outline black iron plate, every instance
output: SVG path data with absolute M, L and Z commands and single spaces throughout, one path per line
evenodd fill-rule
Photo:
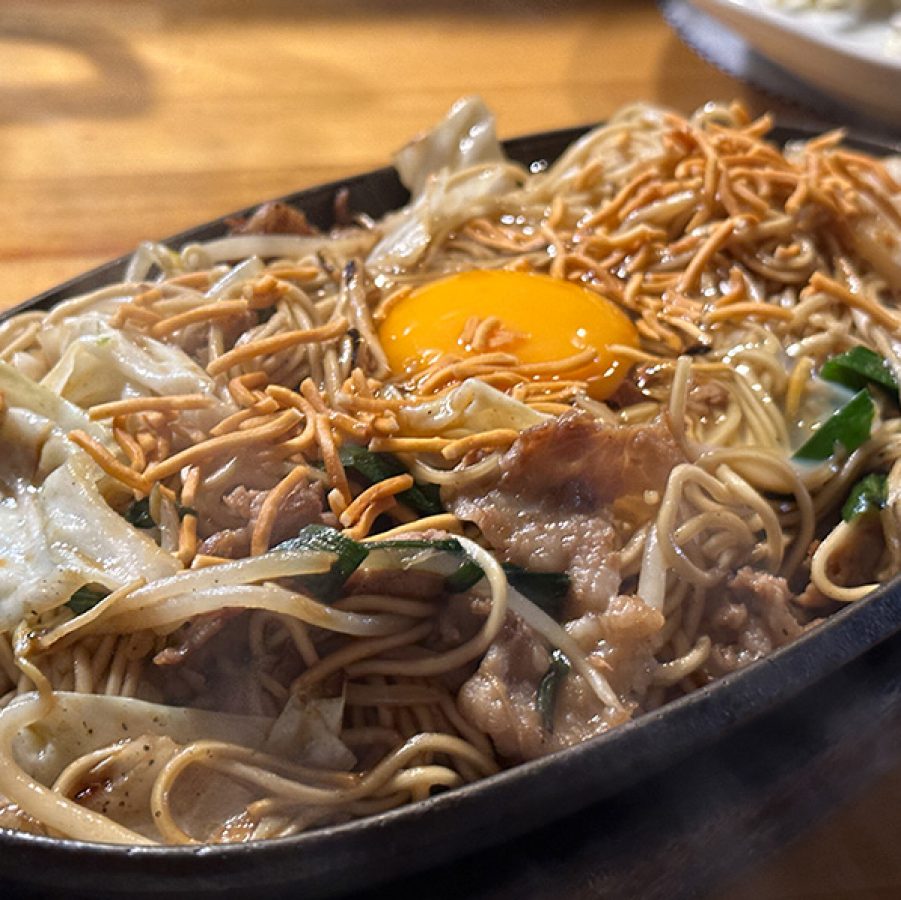
M 417 804 L 358 822 L 259 844 L 189 848 L 119 847 L 37 837 L 0 829 L 0 883 L 8 896 L 245 898 L 258 893 L 267 897 L 409 896 L 485 898 L 689 898 L 794 835 L 816 817 L 901 760 L 883 738 L 901 719 L 901 586 L 898 579 L 771 656 L 704 689 L 582 745 Z M 380 170 L 282 197 L 305 211 L 314 224 L 330 226 L 336 191 L 348 188 L 350 208 L 378 216 L 403 204 L 408 197 L 391 169 Z M 42 294 L 14 310 L 49 307 L 66 298 L 121 278 L 128 261 L 123 257 Z M 505 143 L 509 156 L 523 163 L 554 160 L 585 128 L 536 134 Z M 172 246 L 225 234 L 225 219 L 250 212 L 243 210 L 169 238 Z M 782 142 L 811 136 L 804 128 L 780 128 L 772 136 Z M 878 155 L 898 150 L 875 141 L 851 140 L 859 148 Z

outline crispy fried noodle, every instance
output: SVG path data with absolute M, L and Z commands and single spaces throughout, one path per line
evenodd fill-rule
M 411 202 L 378 222 L 352 212 L 345 196 L 336 197 L 336 229 L 320 233 L 298 210 L 270 203 L 222 237 L 182 247 L 142 244 L 121 282 L 0 324 L 0 827 L 97 842 L 190 844 L 275 838 L 393 808 L 595 736 L 771 652 L 901 570 L 901 311 L 901 194 L 896 163 L 846 148 L 838 132 L 782 149 L 766 139 L 771 124 L 734 106 L 709 105 L 689 119 L 648 106 L 631 107 L 571 145 L 555 163 L 522 168 L 502 156 L 488 110 L 471 98 L 397 156 Z

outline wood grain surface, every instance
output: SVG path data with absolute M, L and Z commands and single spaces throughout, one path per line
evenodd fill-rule
M 158 238 L 260 200 L 387 163 L 393 150 L 438 119 L 458 96 L 476 91 L 494 108 L 503 137 L 603 119 L 623 104 L 646 99 L 687 112 L 710 99 L 742 99 L 756 113 L 775 104 L 702 62 L 669 30 L 652 3 L 638 0 L 259 0 L 3 0 L 0 9 L 0 309 L 10 306 L 94 265 L 129 251 L 144 238 Z M 894 774 L 768 861 L 719 889 L 711 900 L 810 897 L 901 897 L 901 862 L 892 838 L 901 831 L 901 773 Z

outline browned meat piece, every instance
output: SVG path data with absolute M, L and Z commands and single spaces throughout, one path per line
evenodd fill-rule
M 768 654 L 799 636 L 804 628 L 791 607 L 792 593 L 784 578 L 743 566 L 728 583 L 725 591 L 708 608 L 701 629 L 711 635 L 713 646 L 704 670 L 710 677 L 717 677 L 741 667 Z
M 249 551 L 251 535 L 246 527 L 239 529 L 226 529 L 216 533 L 203 541 L 198 548 L 198 553 L 230 559 L 236 559 L 246 556 Z
M 619 595 L 613 598 L 603 613 L 591 611 L 567 624 L 566 629 L 593 661 L 604 668 L 607 679 L 619 697 L 630 706 L 640 705 L 656 668 L 654 637 L 663 628 L 665 620 L 662 614 L 649 606 L 636 595 Z
M 502 458 L 499 475 L 444 495 L 452 512 L 477 524 L 490 545 L 506 560 L 535 571 L 567 571 L 573 582 L 567 629 L 595 665 L 604 670 L 628 709 L 637 709 L 656 669 L 653 638 L 663 626 L 663 617 L 637 597 L 619 595 L 620 579 L 617 551 L 621 541 L 613 524 L 628 510 L 649 517 L 655 501 L 645 502 L 645 492 L 662 493 L 671 470 L 684 459 L 664 421 L 638 426 L 609 426 L 583 415 L 569 414 L 525 432 Z M 536 703 L 537 688 L 548 668 L 548 652 L 530 629 L 511 619 L 489 649 L 475 674 L 463 685 L 458 698 L 464 715 L 492 738 L 500 754 L 512 760 L 532 758 L 577 743 L 603 731 L 630 715 L 605 709 L 579 675 L 568 674 L 558 695 L 552 732 L 544 729 Z
M 462 714 L 477 727 L 491 737 L 500 755 L 511 760 L 535 758 L 549 752 L 546 746 L 546 736 L 536 704 L 536 695 L 539 683 L 549 667 L 550 659 L 548 652 L 529 628 L 517 618 L 508 617 L 507 622 L 483 658 L 475 675 L 464 684 L 457 698 Z
M 823 594 L 816 586 L 813 582 L 809 582 L 800 594 L 796 597 L 794 601 L 796 605 L 809 610 L 820 609 L 835 604 L 835 602 Z
M 721 383 L 714 381 L 704 381 L 691 385 L 688 393 L 687 402 L 687 409 L 690 414 L 699 418 L 710 418 L 727 406 L 730 396 L 727 389 Z
M 335 193 L 334 204 L 334 223 L 340 227 L 346 227 L 354 224 L 354 215 L 350 207 L 350 190 L 346 187 L 342 187 Z
M 242 519 L 248 520 L 255 519 L 268 492 L 262 490 L 248 489 L 243 486 L 238 486 L 222 498 L 223 503 L 232 515 L 237 516 Z
M 477 523 L 488 543 L 508 561 L 535 571 L 566 571 L 572 577 L 575 616 L 588 609 L 602 610 L 619 589 L 618 541 L 612 507 L 651 510 L 643 501 L 645 491 L 662 492 L 671 469 L 684 460 L 669 429 L 662 420 L 651 425 L 609 426 L 581 414 L 568 414 L 524 432 L 502 458 L 500 475 L 443 495 L 450 510 L 462 518 Z
M 625 408 L 647 399 L 635 382 L 632 377 L 627 377 L 620 384 L 614 392 L 606 400 L 607 405 L 616 410 Z
M 756 614 L 761 617 L 773 639 L 774 646 L 782 646 L 801 634 L 802 629 L 789 604 L 792 594 L 784 578 L 756 570 L 746 566 L 739 570 L 729 583 L 729 588 L 738 603 L 742 603 L 751 610 L 751 615 Z
M 462 687 L 458 696 L 458 704 L 463 715 L 492 739 L 499 754 L 510 761 L 533 759 L 562 748 L 574 745 L 606 730 L 624 718 L 606 710 L 580 676 L 570 673 L 560 687 L 555 707 L 553 732 L 544 729 L 537 703 L 538 686 L 549 668 L 549 653 L 535 633 L 518 618 L 509 616 L 497 638 L 483 658 L 476 672 Z
M 647 490 L 662 490 L 672 468 L 684 460 L 667 426 L 661 420 L 651 425 L 609 426 L 585 415 L 570 413 L 524 432 L 507 454 L 502 466 L 504 484 L 521 492 L 523 496 L 545 499 L 549 493 L 559 494 L 559 502 L 577 511 L 593 511 L 623 496 L 640 494 Z
M 247 220 L 234 219 L 229 221 L 230 229 L 232 234 L 284 234 L 311 235 L 316 233 L 315 229 L 311 226 L 303 212 L 278 201 L 263 203 Z
M 222 503 L 231 516 L 246 521 L 242 527 L 224 529 L 209 536 L 200 544 L 199 553 L 230 558 L 240 558 L 248 555 L 254 525 L 268 491 L 254 489 L 238 486 L 222 498 Z M 323 491 L 320 481 L 299 484 L 286 498 L 282 504 L 270 538 L 271 546 L 296 535 L 306 524 L 323 523 Z
M 154 656 L 153 661 L 155 665 L 176 665 L 185 661 L 197 650 L 202 647 L 213 637 L 218 634 L 229 620 L 241 614 L 244 610 L 233 608 L 229 608 L 199 616 L 192 620 L 187 626 L 180 642 L 175 646 L 168 646 Z
M 379 594 L 416 599 L 439 599 L 444 593 L 444 576 L 434 572 L 397 569 L 359 569 L 351 576 L 345 586 L 346 594 Z
M 592 614 L 598 625 L 598 637 L 612 645 L 632 644 L 645 641 L 659 631 L 665 625 L 662 613 L 648 605 L 638 595 L 617 595 L 602 615 Z M 573 635 L 577 640 L 581 639 L 575 628 L 576 621 L 569 625 Z

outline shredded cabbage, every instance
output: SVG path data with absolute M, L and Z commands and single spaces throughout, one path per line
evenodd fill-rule
M 181 567 L 176 558 L 159 548 L 149 536 L 131 527 L 104 499 L 100 487 L 104 474 L 66 435 L 71 429 L 82 429 L 109 446 L 113 441 L 104 427 L 90 421 L 83 411 L 10 367 L 0 363 L 0 387 L 8 407 L 0 423 L 0 441 L 7 450 L 0 459 L 0 485 L 5 496 L 0 499 L 0 575 L 0 631 L 11 629 L 25 617 L 61 606 L 79 587 L 93 582 L 114 590 L 134 580 L 136 571 L 154 579 L 172 574 Z
M 448 432 L 453 429 L 475 432 L 498 428 L 524 430 L 545 421 L 548 417 L 480 380 L 468 379 L 458 387 L 428 403 L 402 408 L 399 415 L 404 425 L 412 431 L 425 433 Z
M 396 164 L 402 180 L 413 191 L 413 202 L 384 220 L 384 235 L 368 256 L 367 267 L 385 270 L 410 266 L 416 263 L 434 241 L 465 221 L 488 212 L 494 205 L 496 198 L 509 192 L 524 181 L 525 172 L 506 160 L 494 134 L 493 117 L 479 98 L 467 98 L 454 106 L 448 115 L 437 127 L 408 146 L 397 155 Z
M 148 336 L 114 329 L 97 319 L 95 333 L 82 335 L 71 343 L 56 364 L 40 382 L 43 386 L 61 397 L 83 407 L 134 396 L 202 393 L 215 398 L 216 403 L 207 409 L 187 411 L 183 416 L 184 420 L 207 429 L 236 409 L 232 400 L 216 388 L 214 380 L 178 346 L 164 343 Z

